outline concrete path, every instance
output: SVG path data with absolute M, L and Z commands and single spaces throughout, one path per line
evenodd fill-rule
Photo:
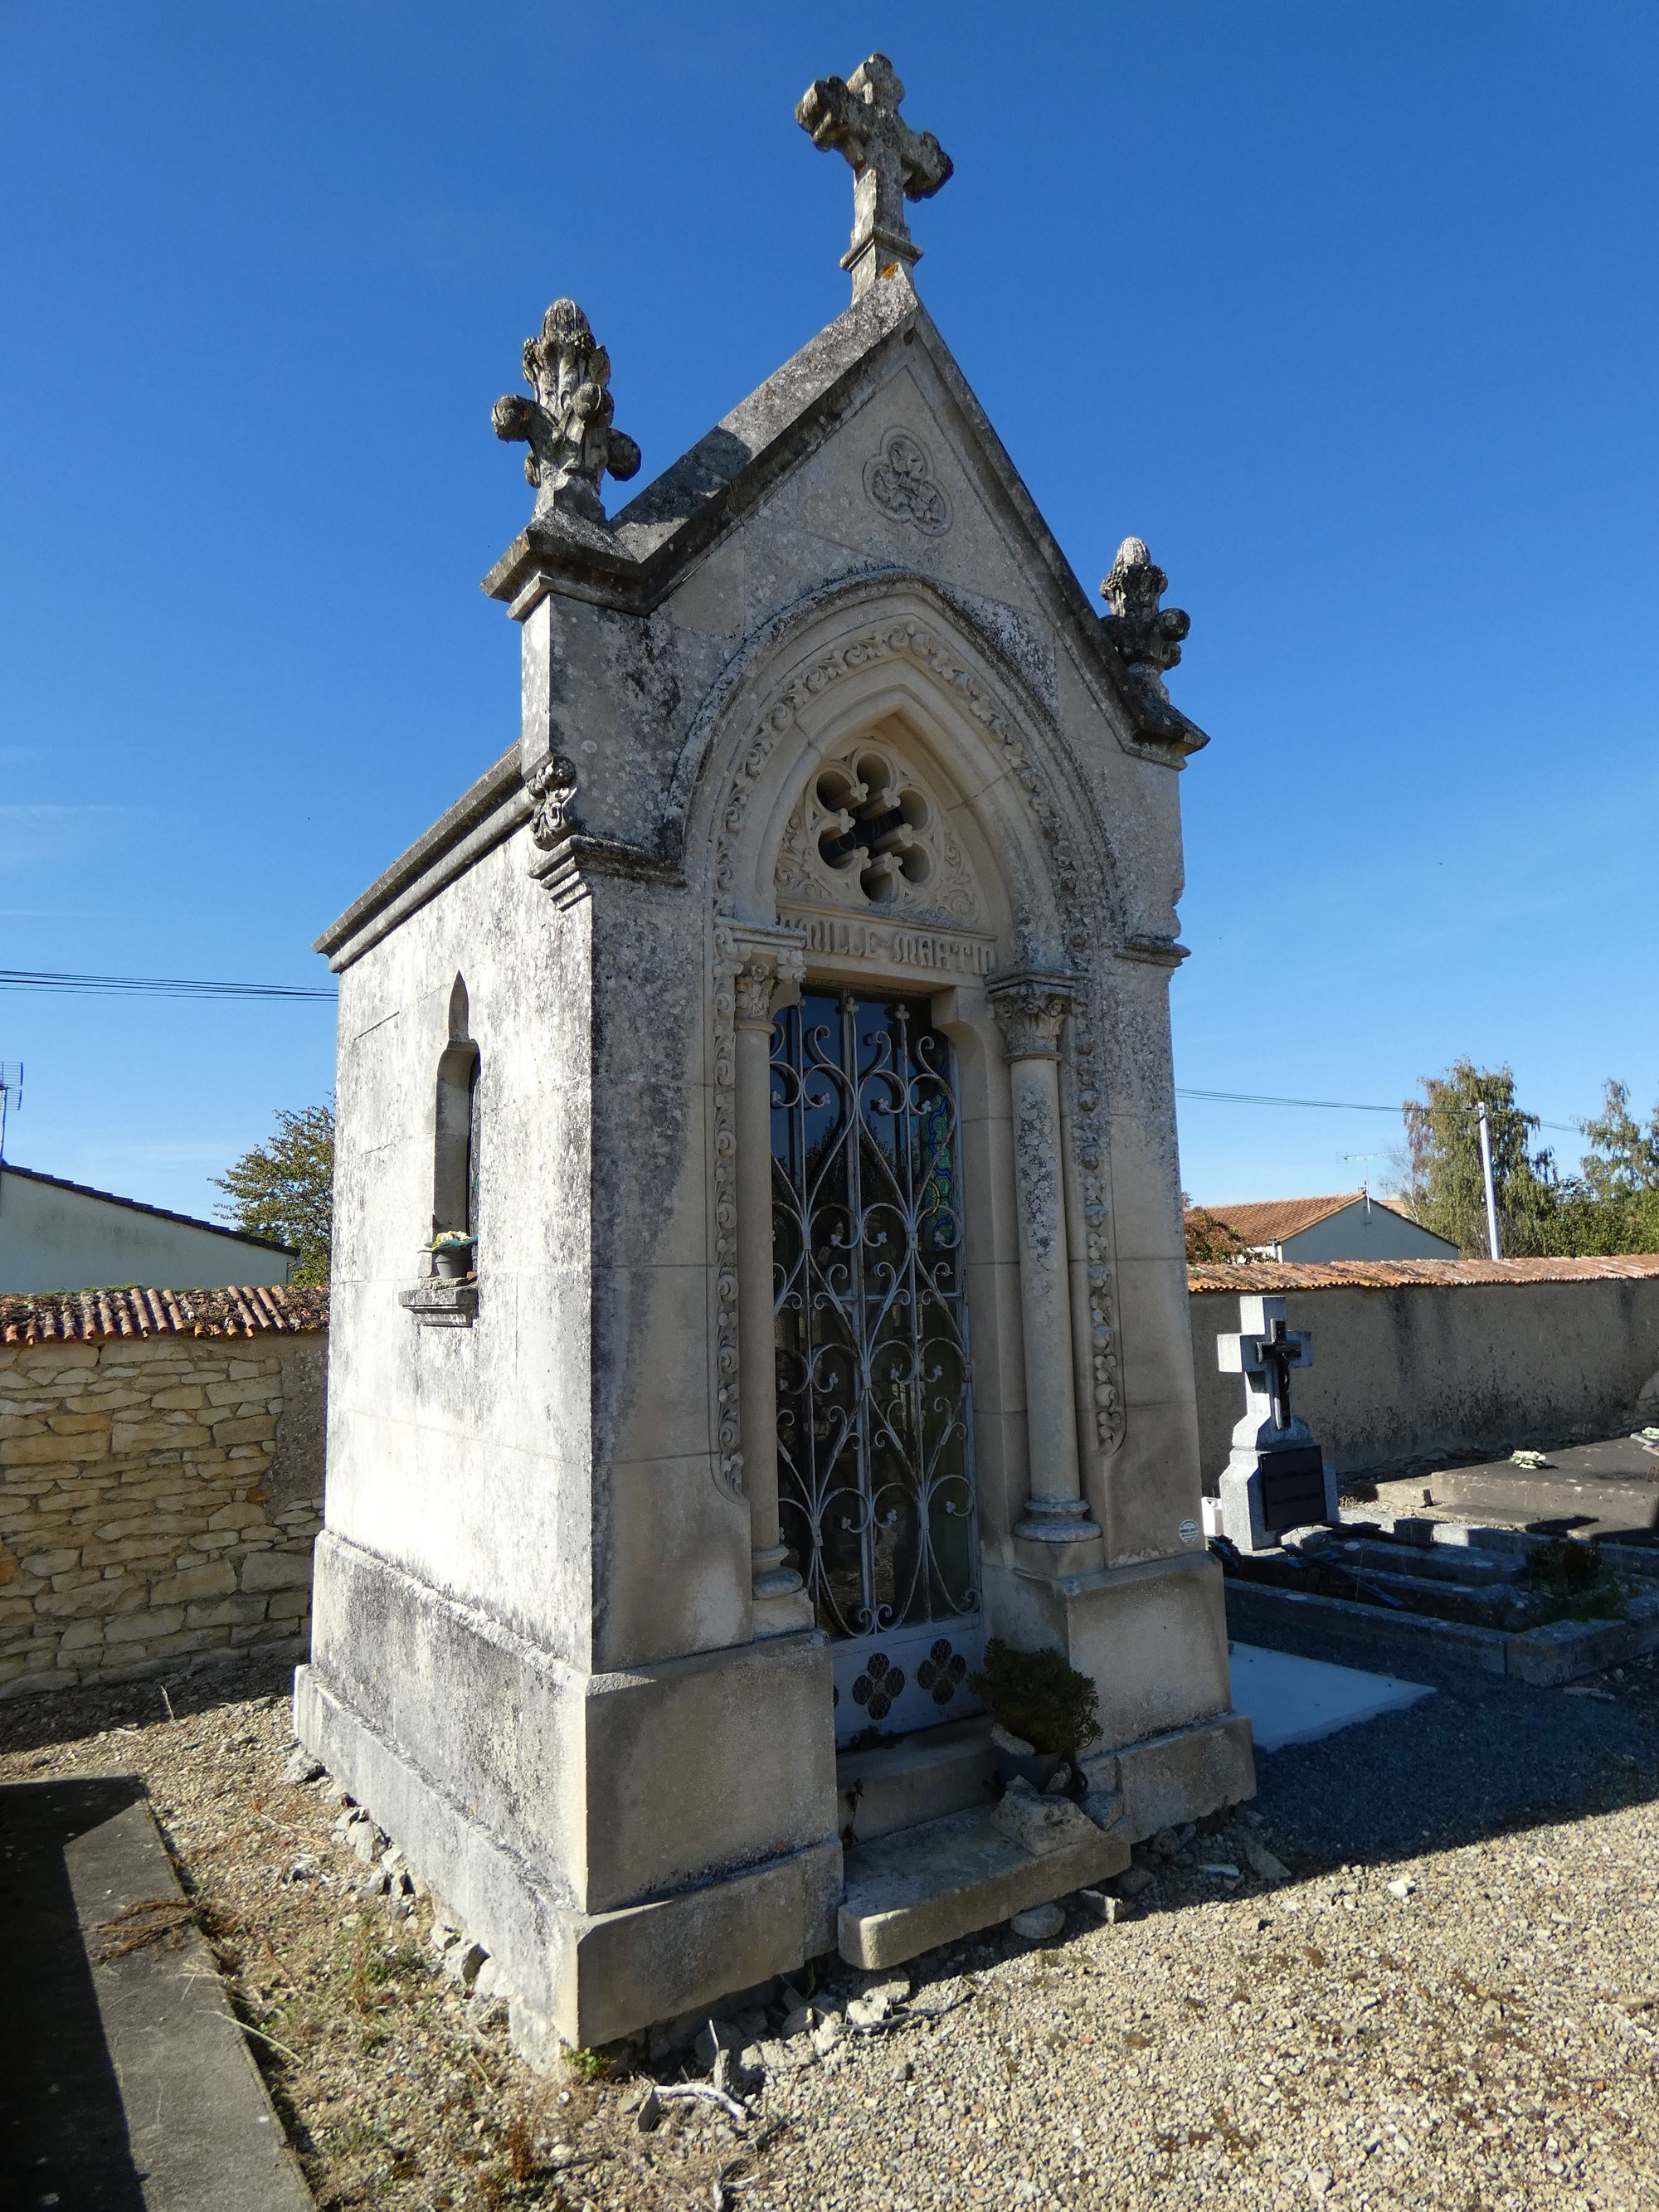
M 227 1999 L 206 1945 L 190 1923 L 177 1880 L 137 1778 L 113 1775 L 0 1788 L 0 1952 L 7 1984 L 0 2015 L 0 2202 L 13 2212 L 313 2212 L 313 2202 Z

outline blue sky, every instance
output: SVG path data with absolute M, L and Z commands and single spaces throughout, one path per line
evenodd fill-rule
M 1648 0 L 1176 0 L 1160 7 L 1048 5 L 1022 20 L 989 4 L 450 9 L 421 0 L 133 7 L 0 10 L 0 256 L 9 313 L 0 345 L 0 967 L 325 981 L 309 941 L 514 735 L 517 637 L 477 581 L 526 515 L 519 454 L 491 438 L 488 411 L 550 296 L 574 294 L 612 353 L 618 422 L 642 442 L 647 481 L 842 306 L 850 180 L 793 123 L 803 85 L 884 46 L 957 173 L 916 216 L 922 294 L 1090 590 L 1126 532 L 1146 536 L 1194 624 L 1176 696 L 1214 738 L 1183 777 L 1190 960 L 1174 984 L 1177 1082 L 1190 1086 L 1391 1103 L 1458 1054 L 1515 1064 L 1523 1103 L 1559 1122 L 1593 1109 L 1607 1074 L 1659 1094 L 1654 978 L 1659 318 L 1654 276 L 1659 13 Z M 329 1010 L 0 994 L 0 1057 L 28 1071 L 9 1157 L 155 1202 L 207 1212 L 212 1174 L 331 1080 Z M 1398 1143 L 1388 1117 L 1187 1103 L 1181 1114 L 1184 1182 L 1209 1201 L 1350 1188 L 1364 1170 L 1342 1157 Z

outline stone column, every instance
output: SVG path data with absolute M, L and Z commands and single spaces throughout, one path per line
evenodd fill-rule
M 742 945 L 734 983 L 738 1321 L 739 1414 L 744 1485 L 750 1511 L 751 1569 L 757 1634 L 778 1633 L 811 1624 L 800 1574 L 787 1564 L 787 1548 L 781 1539 L 777 1468 L 769 1075 L 774 994 L 779 981 L 799 980 L 802 957 L 792 946 Z
M 1023 973 L 988 985 L 988 996 L 1001 1031 L 1010 1075 L 1020 1246 L 1020 1276 L 1031 1492 L 1013 1534 L 1019 1538 L 1058 1546 L 1086 1541 L 1102 1534 L 1082 1493 L 1059 1084 L 1060 1038 L 1073 997 L 1070 978 Z

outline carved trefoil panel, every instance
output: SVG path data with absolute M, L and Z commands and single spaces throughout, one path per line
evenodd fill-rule
M 934 477 L 932 459 L 921 441 L 907 431 L 893 430 L 883 440 L 880 450 L 866 464 L 863 483 L 872 502 L 886 518 L 914 528 L 926 537 L 940 537 L 949 531 L 953 516 L 950 499 Z

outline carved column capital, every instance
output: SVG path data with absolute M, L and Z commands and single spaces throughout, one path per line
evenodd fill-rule
M 780 978 L 778 960 L 767 951 L 750 954 L 738 969 L 734 978 L 735 1021 L 738 1028 L 770 1028 L 772 1022 L 772 1000 Z
M 1037 1058 L 1059 1059 L 1060 1033 L 1076 998 L 1075 978 L 1028 971 L 993 981 L 988 987 L 988 997 L 1001 1032 L 1006 1056 L 1010 1061 Z
M 732 977 L 735 1026 L 740 1030 L 756 1028 L 769 1030 L 773 1018 L 773 999 L 780 984 L 799 983 L 805 973 L 803 949 L 793 936 L 755 935 L 727 927 L 716 933 L 716 958 L 724 971 Z

